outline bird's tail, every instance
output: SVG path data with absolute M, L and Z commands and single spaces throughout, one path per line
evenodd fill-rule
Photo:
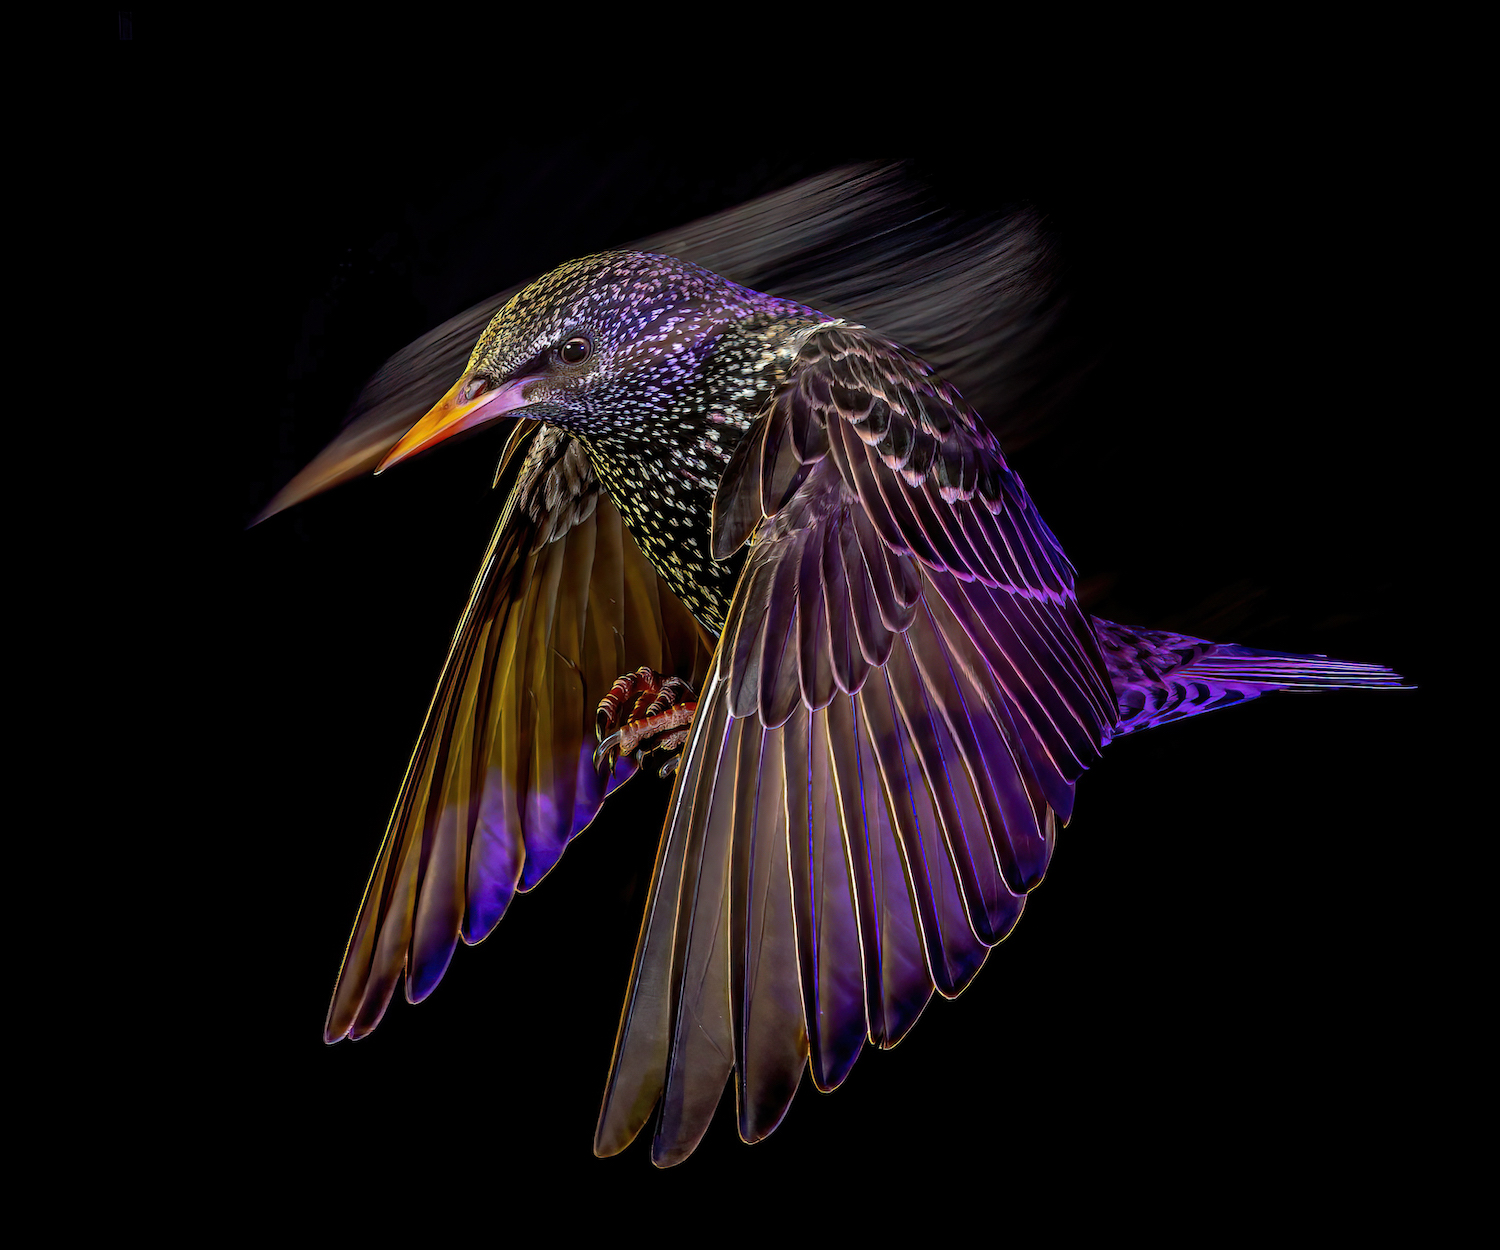
M 1407 688 L 1398 674 L 1384 666 L 1333 660 L 1321 655 L 1301 655 L 1212 642 L 1170 632 L 1130 627 L 1091 617 L 1116 698 L 1120 718 L 1112 734 L 1113 738 L 1252 699 L 1272 691 L 1338 688 Z

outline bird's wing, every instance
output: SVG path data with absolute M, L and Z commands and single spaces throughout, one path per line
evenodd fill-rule
M 754 537 L 687 746 L 663 836 L 595 1142 L 601 1155 L 623 1150 L 662 1101 L 652 1157 L 666 1166 L 695 1148 L 733 1071 L 742 1137 L 758 1141 L 778 1124 L 808 1062 L 817 1087 L 828 1091 L 845 1078 L 866 1039 L 888 1048 L 905 1034 L 934 992 L 956 996 L 1011 927 L 1049 863 L 1056 817 L 1068 819 L 1075 780 L 1095 758 L 1117 714 L 1097 644 L 1073 593 L 1074 571 L 974 412 L 918 358 L 856 327 L 833 325 L 810 336 L 791 375 L 731 460 L 715 504 L 715 555 Z
M 596 479 L 580 444 L 558 430 L 522 421 L 507 448 L 501 471 L 517 478 L 464 611 L 355 922 L 326 1023 L 325 1040 L 364 1036 L 378 1024 L 404 969 L 409 1001 L 421 1001 L 442 977 L 459 939 L 476 944 L 494 929 L 516 890 L 530 890 L 555 864 L 569 841 L 593 819 L 607 794 L 635 770 L 628 757 L 605 779 L 592 765 L 596 707 L 617 677 L 644 665 L 698 682 L 707 670 L 711 647 L 685 608 L 656 576 Z

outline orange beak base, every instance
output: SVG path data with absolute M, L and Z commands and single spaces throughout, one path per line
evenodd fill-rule
M 528 401 L 522 395 L 523 387 L 540 379 L 533 377 L 517 379 L 497 389 L 484 392 L 466 403 L 461 396 L 473 376 L 466 372 L 440 401 L 403 436 L 374 470 L 377 475 L 394 465 L 462 432 L 481 426 L 526 406 Z

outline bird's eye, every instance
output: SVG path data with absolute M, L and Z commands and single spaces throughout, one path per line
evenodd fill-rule
M 559 350 L 559 354 L 563 362 L 570 365 L 576 365 L 587 359 L 591 352 L 591 344 L 588 339 L 581 337 L 573 337 L 566 341 Z
M 471 402 L 486 391 L 488 387 L 488 381 L 481 377 L 475 377 L 466 384 L 461 394 L 461 402 L 466 403 Z

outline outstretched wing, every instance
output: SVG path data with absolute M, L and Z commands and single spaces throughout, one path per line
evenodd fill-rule
M 444 973 L 460 936 L 473 945 L 493 931 L 516 890 L 530 890 L 554 866 L 569 841 L 593 819 L 608 792 L 633 773 L 634 762 L 622 759 L 609 779 L 592 768 L 595 709 L 616 678 L 643 665 L 699 683 L 707 669 L 712 645 L 641 553 L 594 474 L 580 444 L 560 431 L 523 421 L 507 446 L 500 473 L 519 472 L 461 619 L 357 917 L 325 1025 L 325 1041 L 365 1036 L 378 1024 L 404 969 L 409 1002 L 424 999 Z
M 687 1157 L 705 1130 L 731 1072 L 735 1074 L 741 1136 L 754 1142 L 776 1128 L 808 1063 L 820 1090 L 838 1086 L 868 1040 L 886 1048 L 900 1040 L 933 994 L 958 995 L 1011 927 L 1049 863 L 1056 817 L 1069 818 L 1075 780 L 1096 758 L 1117 714 L 1094 634 L 1073 595 L 1074 571 L 976 415 L 914 355 L 857 327 L 832 325 L 807 339 L 792 375 L 732 459 L 715 504 L 715 554 L 721 557 L 754 536 L 673 793 L 596 1138 L 600 1155 L 623 1150 L 662 1101 L 652 1157 L 663 1166 Z

